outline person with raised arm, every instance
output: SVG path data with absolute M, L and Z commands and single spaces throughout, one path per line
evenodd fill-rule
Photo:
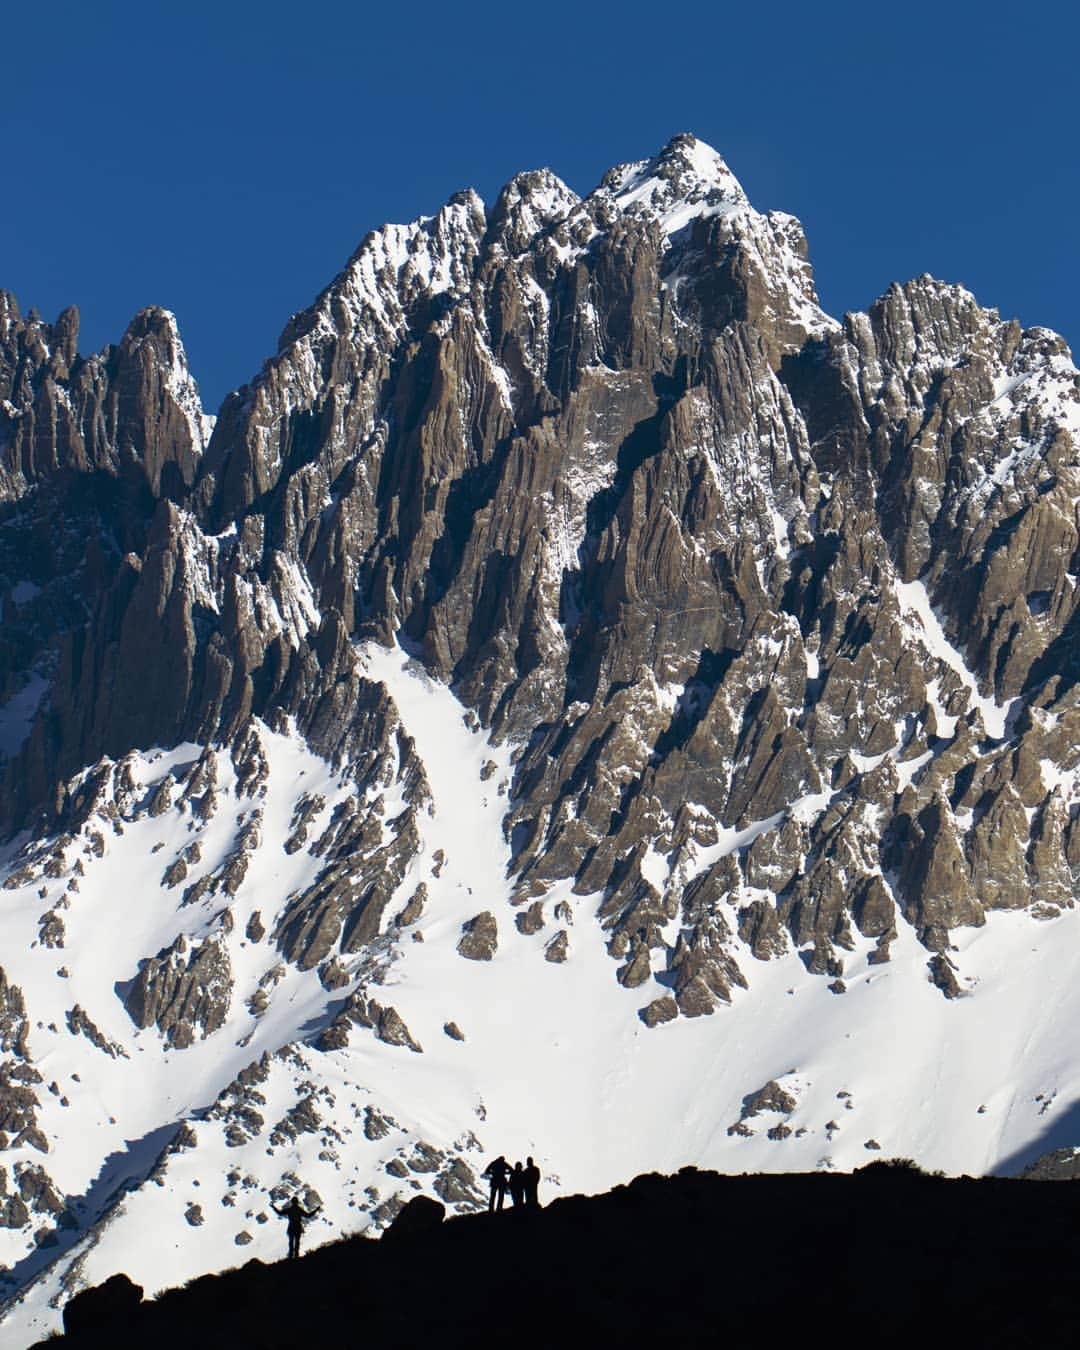
M 287 1219 L 288 1251 L 288 1259 L 295 1259 L 299 1257 L 300 1244 L 304 1223 L 315 1216 L 319 1211 L 319 1207 L 308 1212 L 302 1205 L 295 1194 L 287 1206 L 279 1207 L 271 1201 L 271 1206 L 279 1216 Z

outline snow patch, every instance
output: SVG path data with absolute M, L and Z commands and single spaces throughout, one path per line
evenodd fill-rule
M 1008 705 L 1000 705 L 996 701 L 981 694 L 976 678 L 961 656 L 946 638 L 942 625 L 932 606 L 924 584 L 921 580 L 903 582 L 897 580 L 894 584 L 903 614 L 910 626 L 913 620 L 916 627 L 914 635 L 921 638 L 932 656 L 941 661 L 957 675 L 969 693 L 971 705 L 981 710 L 987 732 L 993 739 L 1004 739 L 1008 715 L 1018 701 L 1012 700 Z

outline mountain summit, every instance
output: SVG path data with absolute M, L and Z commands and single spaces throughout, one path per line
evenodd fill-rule
M 6 1330 L 32 1338 L 54 1326 L 67 1291 L 124 1269 L 148 1292 L 282 1246 L 270 1202 L 323 1203 L 311 1239 L 386 1225 L 413 1193 L 475 1208 L 486 1157 L 535 1155 L 547 1188 L 601 1189 L 647 1169 L 848 1170 L 881 1151 L 952 1171 L 1008 1170 L 1072 1140 L 1080 1067 L 1066 1032 L 1080 1012 L 1074 962 L 1080 846 L 1078 609 L 1080 380 L 1063 340 L 984 310 L 965 289 L 920 276 L 839 322 L 820 311 L 802 228 L 793 216 L 755 211 L 717 153 L 683 135 L 650 160 L 615 168 L 583 199 L 544 169 L 516 176 L 491 208 L 466 191 L 433 216 L 371 232 L 327 289 L 285 326 L 275 356 L 210 419 L 202 410 L 171 314 L 146 309 L 115 348 L 80 356 L 74 310 L 50 325 L 0 295 L 0 824 L 0 1257 L 8 1267 Z
M 655 158 L 617 167 L 605 176 L 601 188 L 613 195 L 622 213 L 636 209 L 659 216 L 665 234 L 672 234 L 690 220 L 713 214 L 731 214 L 752 209 L 741 187 L 720 155 L 710 147 L 687 133 L 675 137 Z

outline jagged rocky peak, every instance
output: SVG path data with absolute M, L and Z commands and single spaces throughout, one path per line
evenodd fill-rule
M 386 226 L 370 235 L 350 263 L 347 273 L 361 295 L 371 292 L 373 273 L 381 261 L 387 271 L 386 278 L 399 293 L 404 308 L 421 293 L 437 294 L 462 292 L 471 282 L 473 262 L 486 227 L 484 203 L 472 189 L 457 192 L 433 217 L 421 217 L 408 226 Z
M 658 217 L 666 234 L 675 233 L 691 219 L 711 214 L 727 214 L 752 209 L 743 189 L 719 153 L 690 134 L 676 135 L 654 158 L 618 166 L 607 173 L 601 183 L 601 189 L 611 194 L 622 212 L 646 211 Z
M 13 297 L 5 293 L 0 320 L 0 495 L 10 500 L 56 472 L 103 473 L 145 484 L 152 496 L 182 496 L 194 482 L 197 466 L 210 437 L 214 419 L 204 413 L 172 313 L 153 306 L 136 315 L 120 343 L 88 357 L 78 354 L 79 315 L 74 306 L 64 310 L 53 325 L 45 324 L 33 310 L 22 320 Z
M 456 296 L 467 289 L 472 279 L 472 267 L 487 225 L 483 200 L 470 188 L 455 194 L 433 217 L 421 216 L 406 225 L 387 224 L 367 234 L 342 272 L 308 311 L 292 317 L 279 340 L 279 352 L 309 335 L 342 329 L 363 339 L 372 331 L 400 337 L 407 327 L 413 308 L 425 297 L 447 294 Z
M 510 255 L 516 254 L 531 246 L 539 236 L 567 217 L 580 200 L 577 194 L 547 168 L 519 173 L 502 189 L 490 216 L 489 229 Z
M 33 397 L 35 381 L 44 371 L 65 379 L 76 358 L 80 314 L 75 306 L 66 307 L 52 326 L 43 320 L 33 307 L 24 318 L 14 296 L 10 292 L 0 291 L 0 409 L 10 416 Z
M 191 468 L 185 474 L 185 482 L 189 487 L 194 475 L 194 464 L 205 449 L 213 429 L 214 419 L 203 410 L 196 381 L 191 373 L 175 314 L 160 307 L 152 306 L 137 313 L 126 331 L 117 351 L 118 366 L 130 363 L 142 387 L 130 392 L 161 417 L 169 416 L 168 405 L 172 404 L 183 416 L 190 441 Z
M 837 326 L 819 307 L 803 227 L 795 217 L 779 211 L 757 212 L 719 152 L 691 135 L 681 133 L 651 159 L 620 166 L 610 171 L 588 201 L 603 220 L 614 211 L 621 217 L 655 222 L 668 256 L 664 267 L 668 288 L 679 288 L 685 303 L 693 297 L 697 320 L 709 325 L 753 317 L 769 343 L 771 360 L 777 365 L 783 354 L 797 350 L 809 335 L 820 336 Z

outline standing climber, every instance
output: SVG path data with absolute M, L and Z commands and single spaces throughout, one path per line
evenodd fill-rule
M 487 1165 L 482 1175 L 489 1178 L 490 1184 L 489 1213 L 502 1210 L 504 1203 L 507 1189 L 510 1170 L 505 1157 L 501 1155 Z
M 311 1211 L 306 1210 L 300 1203 L 295 1194 L 289 1204 L 281 1209 L 271 1201 L 273 1210 L 280 1216 L 287 1219 L 288 1249 L 288 1259 L 298 1259 L 301 1237 L 305 1221 L 314 1217 L 319 1211 L 319 1207 Z
M 530 1155 L 527 1159 L 523 1174 L 524 1204 L 529 1208 L 539 1208 L 538 1189 L 540 1178 L 540 1170 Z
M 514 1165 L 509 1177 L 509 1188 L 512 1204 L 516 1211 L 525 1205 L 525 1185 L 523 1165 L 518 1160 Z

